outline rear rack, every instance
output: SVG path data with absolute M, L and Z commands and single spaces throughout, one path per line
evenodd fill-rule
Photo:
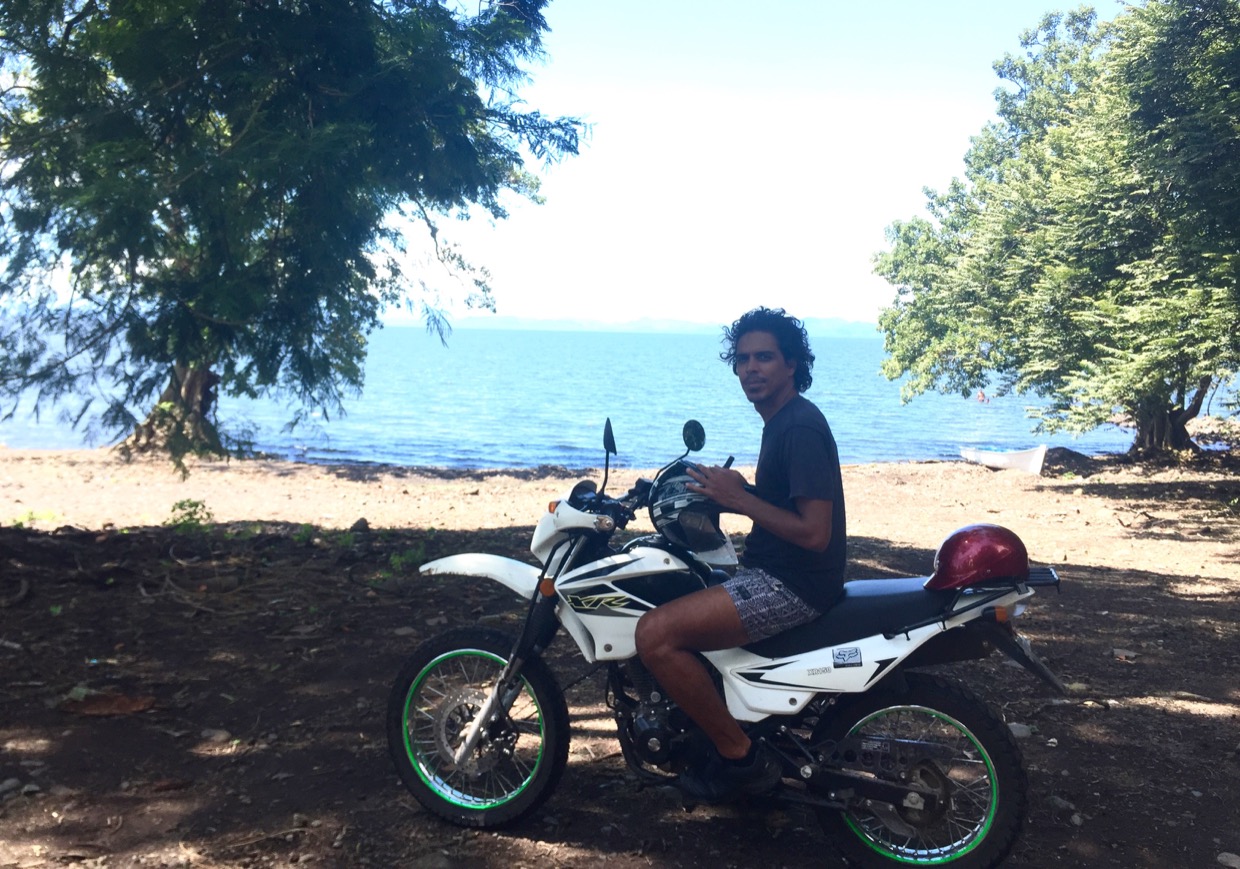
M 888 639 L 936 623 L 943 623 L 949 618 L 985 605 L 1020 587 L 1018 578 L 1013 577 L 993 581 L 989 584 L 970 586 L 958 591 L 959 595 L 977 596 L 979 599 L 973 603 L 949 613 L 941 613 L 919 622 L 911 624 L 893 632 L 884 632 L 884 637 Z M 1060 580 L 1055 570 L 1050 567 L 1034 567 L 1029 569 L 1028 577 L 1023 583 L 1025 587 L 1054 587 L 1060 592 Z
M 1050 567 L 1031 567 L 1029 571 L 1029 576 L 1026 582 L 1027 585 L 1033 587 L 1046 587 L 1051 586 L 1055 587 L 1057 591 L 1060 590 L 1060 580 L 1055 570 Z

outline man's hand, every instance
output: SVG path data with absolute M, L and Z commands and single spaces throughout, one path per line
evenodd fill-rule
M 782 539 L 812 551 L 825 551 L 830 542 L 833 508 L 831 501 L 802 498 L 794 499 L 795 510 L 785 510 L 765 501 L 746 488 L 745 478 L 737 471 L 727 468 L 704 466 L 686 467 L 687 472 L 697 483 L 685 487 L 705 495 L 726 510 L 744 515 Z
M 704 495 L 726 509 L 743 513 L 747 499 L 751 497 L 745 490 L 747 483 L 743 475 L 738 471 L 728 468 L 699 465 L 685 468 L 697 484 L 688 484 L 686 488 Z

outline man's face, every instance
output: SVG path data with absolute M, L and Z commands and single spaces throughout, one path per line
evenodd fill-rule
M 735 372 L 748 399 L 757 406 L 769 403 L 781 404 L 796 394 L 794 379 L 796 364 L 786 360 L 774 335 L 764 331 L 752 331 L 743 335 L 737 343 L 735 358 Z

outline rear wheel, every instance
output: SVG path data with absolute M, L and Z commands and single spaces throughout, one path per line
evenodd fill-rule
M 1020 834 L 1027 809 L 1027 782 L 1018 748 L 1006 725 L 973 693 L 956 684 L 925 674 L 906 675 L 907 690 L 881 689 L 847 700 L 815 729 L 814 743 L 825 748 L 847 737 L 838 760 L 848 771 L 881 780 L 918 786 L 937 797 L 932 809 L 857 800 L 847 811 L 822 810 L 819 817 L 825 830 L 853 865 L 882 867 L 894 864 L 951 866 L 955 869 L 979 869 L 996 866 L 1008 855 Z
M 512 822 L 536 809 L 550 794 L 566 766 L 569 744 L 569 721 L 565 697 L 542 659 L 527 660 L 513 688 L 517 692 L 511 705 L 482 731 L 474 750 L 458 764 L 453 758 L 502 672 L 514 642 L 502 633 L 478 628 L 465 628 L 446 633 L 423 644 L 404 665 L 392 688 L 388 704 L 387 725 L 389 750 L 402 781 L 423 806 L 440 817 L 460 826 L 489 827 Z

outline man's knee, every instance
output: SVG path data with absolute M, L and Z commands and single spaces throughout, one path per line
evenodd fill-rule
M 656 609 L 642 615 L 636 624 L 634 637 L 636 650 L 640 658 L 648 664 L 650 659 L 658 655 L 667 646 L 668 638 L 663 623 L 666 621 Z

